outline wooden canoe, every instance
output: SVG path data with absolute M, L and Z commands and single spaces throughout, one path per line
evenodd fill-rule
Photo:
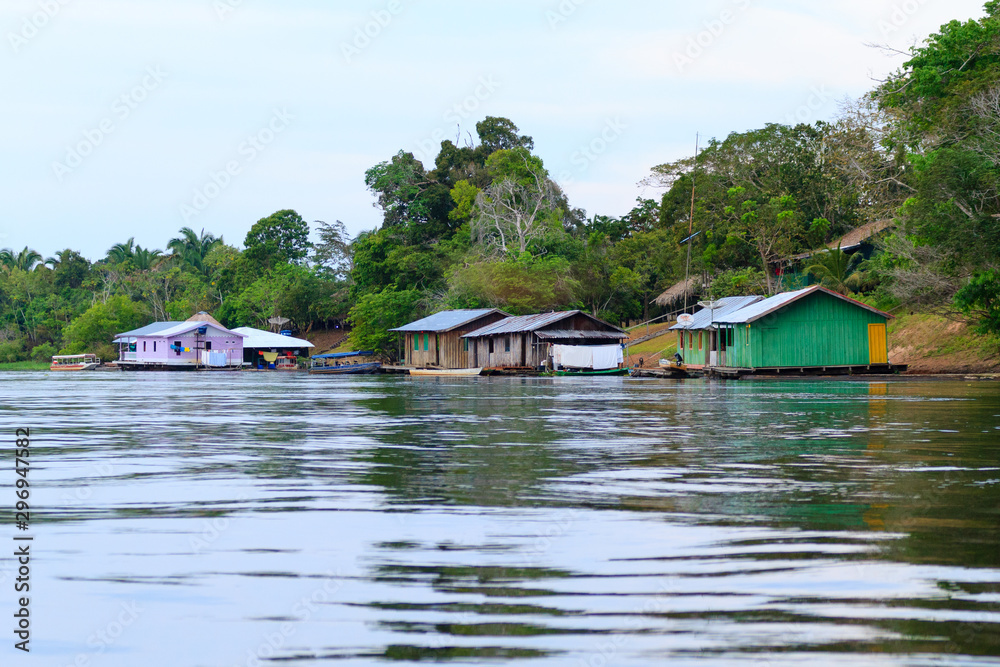
M 411 376 L 433 376 L 456 377 L 466 377 L 477 376 L 482 373 L 483 368 L 459 369 L 446 369 L 424 368 L 410 368 L 409 372 Z

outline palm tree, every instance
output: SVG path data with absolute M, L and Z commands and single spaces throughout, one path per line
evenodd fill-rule
M 13 250 L 9 248 L 0 249 L 0 266 L 9 270 L 13 268 L 15 261 L 15 255 Z
M 164 261 L 163 252 L 160 250 L 154 250 L 144 249 L 140 246 L 136 246 L 134 253 L 131 259 L 136 268 L 141 271 L 146 271 L 151 270 Z
M 850 256 L 839 247 L 813 256 L 813 264 L 805 268 L 805 272 L 812 275 L 823 286 L 845 295 L 852 290 L 858 290 L 863 282 L 864 276 L 858 270 L 859 266 L 863 260 L 863 256 L 859 253 Z
M 212 249 L 223 242 L 222 238 L 206 232 L 202 229 L 200 236 L 187 226 L 179 230 L 181 236 L 170 240 L 167 246 L 181 262 L 187 264 L 200 273 L 207 274 L 208 271 L 204 260 Z
M 135 244 L 134 237 L 130 237 L 127 242 L 116 244 L 110 248 L 107 254 L 107 259 L 114 264 L 119 264 L 134 257 L 136 248 Z
M 68 248 L 59 252 L 54 256 L 45 259 L 44 263 L 50 266 L 53 270 L 57 268 L 61 265 L 71 260 L 77 253 L 73 249 Z
M 25 271 L 32 271 L 43 259 L 42 255 L 32 249 L 25 247 L 22 251 L 15 253 L 12 249 L 8 248 L 0 250 L 0 264 L 9 270 L 16 268 Z

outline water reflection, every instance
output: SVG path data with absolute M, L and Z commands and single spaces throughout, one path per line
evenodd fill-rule
M 56 377 L 43 372 L 0 379 L 6 420 L 36 427 L 37 540 L 47 559 L 38 573 L 46 617 L 40 640 L 55 664 L 71 664 L 80 655 L 98 665 L 199 665 L 394 661 L 643 664 L 661 661 L 712 664 L 840 663 L 855 653 L 876 664 L 976 664 L 976 657 L 1000 657 L 1000 387 L 989 383 L 772 381 L 758 383 L 650 382 L 615 379 L 356 379 L 266 375 Z M 108 650 L 97 653 L 88 640 L 132 600 L 147 611 Z M 0 559 L 0 579 L 11 576 L 10 557 Z M 176 635 L 191 639 L 154 649 Z M 29 664 L 7 653 L 2 664 Z

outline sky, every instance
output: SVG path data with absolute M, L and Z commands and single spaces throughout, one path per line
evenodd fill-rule
M 442 138 L 467 142 L 484 116 L 508 117 L 535 140 L 535 150 L 574 205 L 594 214 L 620 216 L 630 211 L 637 198 L 661 194 L 638 185 L 653 166 L 693 155 L 697 134 L 705 139 L 779 123 L 833 120 L 842 99 L 860 96 L 906 60 L 871 46 L 881 43 L 904 51 L 949 21 L 982 17 L 984 0 L 837 0 L 827 3 L 785 0 L 644 1 L 550 0 L 495 3 L 418 0 L 377 0 L 342 3 L 302 0 L 3 0 L 0 10 L 0 247 L 31 247 L 47 257 L 68 246 L 97 261 L 116 243 L 132 238 L 142 247 L 163 249 L 182 227 L 208 231 L 239 247 L 252 224 L 278 210 L 294 209 L 309 222 L 342 220 L 352 234 L 378 227 L 382 217 L 364 183 L 364 171 L 405 149 L 431 167 Z

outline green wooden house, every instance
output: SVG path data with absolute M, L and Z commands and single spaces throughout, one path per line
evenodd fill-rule
M 759 371 L 790 369 L 802 370 L 811 369 L 829 370 L 838 368 L 868 370 L 872 367 L 889 367 L 886 326 L 891 315 L 818 285 L 797 291 L 780 294 L 719 317 L 715 322 L 725 351 L 720 354 L 718 366 Z
M 678 351 L 686 364 L 696 366 L 719 366 L 722 358 L 726 351 L 726 337 L 720 336 L 717 320 L 748 306 L 763 300 L 764 296 L 737 296 L 722 298 L 714 302 L 714 309 L 705 308 L 695 313 L 686 321 L 681 321 L 669 329 L 678 333 Z

